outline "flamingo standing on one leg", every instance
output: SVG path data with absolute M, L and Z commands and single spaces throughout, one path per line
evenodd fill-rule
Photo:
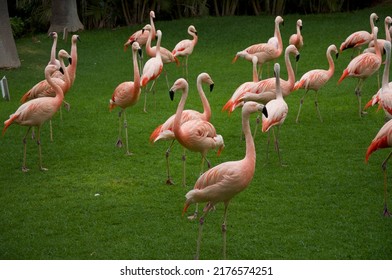
M 119 134 L 118 139 L 116 143 L 117 147 L 122 147 L 123 144 L 121 138 L 121 117 L 123 114 L 123 125 L 125 129 L 126 143 L 126 154 L 129 155 L 133 154 L 129 151 L 128 140 L 128 130 L 125 110 L 129 107 L 133 106 L 138 102 L 140 95 L 141 91 L 140 84 L 140 77 L 137 59 L 137 52 L 141 52 L 141 48 L 137 42 L 132 43 L 132 56 L 134 71 L 134 81 L 124 82 L 117 86 L 110 100 L 110 111 L 117 106 L 121 108 L 121 110 L 119 113 Z
M 177 43 L 172 52 L 172 54 L 176 57 L 181 56 L 185 56 L 185 68 L 186 72 L 185 75 L 188 80 L 188 58 L 193 52 L 193 50 L 198 41 L 198 36 L 196 28 L 192 25 L 190 25 L 187 31 L 189 35 L 193 37 L 193 40 L 185 39 Z
M 384 124 L 375 137 L 372 141 L 367 150 L 365 158 L 365 162 L 368 162 L 370 155 L 378 149 L 387 148 L 392 146 L 392 120 L 390 120 Z M 384 205 L 383 216 L 391 216 L 388 210 L 387 203 L 387 175 L 386 170 L 388 161 L 392 155 L 392 151 L 383 162 L 381 166 L 384 174 Z
M 303 47 L 304 43 L 303 41 L 303 37 L 301 33 L 302 27 L 302 20 L 300 19 L 298 19 L 296 25 L 296 29 L 297 33 L 296 34 L 292 34 L 289 39 L 289 45 L 293 45 L 299 50 Z M 297 75 L 297 64 L 296 62 L 295 72 Z
M 182 115 L 188 94 L 188 84 L 186 80 L 182 78 L 179 78 L 170 89 L 170 96 L 173 101 L 175 91 L 182 89 L 182 96 L 177 108 L 173 126 L 173 130 L 176 140 L 185 148 L 191 151 L 200 153 L 202 157 L 200 174 L 203 174 L 204 165 L 204 161 L 207 161 L 208 168 L 212 167 L 206 156 L 209 150 L 218 148 L 218 156 L 224 147 L 223 137 L 217 134 L 214 126 L 210 122 L 203 120 L 191 120 L 181 124 Z M 195 213 L 190 219 L 197 217 L 197 207 Z
M 370 53 L 363 53 L 354 58 L 343 72 L 338 82 L 339 85 L 346 77 L 354 77 L 358 78 L 358 82 L 355 89 L 355 93 L 358 99 L 359 107 L 359 116 L 361 117 L 363 113 L 361 105 L 361 90 L 365 79 L 377 72 L 380 67 L 382 61 L 381 58 L 381 54 L 379 48 L 376 48 L 376 54 Z M 376 45 L 377 39 L 378 28 L 374 26 L 373 33 L 373 39 Z
M 220 202 L 224 202 L 224 218 L 222 226 L 223 244 L 223 256 L 226 260 L 226 243 L 227 221 L 227 212 L 229 203 L 233 197 L 248 187 L 254 175 L 256 160 L 256 154 L 254 142 L 251 134 L 249 122 L 250 114 L 261 111 L 268 116 L 268 112 L 264 106 L 255 102 L 246 102 L 242 108 L 242 127 L 246 142 L 246 151 L 245 156 L 242 160 L 225 162 L 216 166 L 202 174 L 196 182 L 193 189 L 186 194 L 186 200 L 183 212 L 184 215 L 191 203 L 195 203 L 208 202 L 203 214 L 199 220 L 199 229 L 197 241 L 196 258 L 199 260 L 202 231 L 206 216 L 211 208 L 216 204 Z
M 45 77 L 56 93 L 56 97 L 42 97 L 31 100 L 21 105 L 14 114 L 10 115 L 10 118 L 4 122 L 3 135 L 11 124 L 15 123 L 20 125 L 29 127 L 23 139 L 24 152 L 22 171 L 27 173 L 28 169 L 26 166 L 26 137 L 32 126 L 37 127 L 37 139 L 39 158 L 39 169 L 43 171 L 48 170 L 42 166 L 41 146 L 40 135 L 40 129 L 43 123 L 51 118 L 59 109 L 62 103 L 64 96 L 61 87 L 56 84 L 51 77 L 52 74 L 59 69 L 57 65 L 48 65 L 45 69 Z
M 288 110 L 288 106 L 283 97 L 281 88 L 280 83 L 280 66 L 277 62 L 274 66 L 274 70 L 276 79 L 276 99 L 272 100 L 266 104 L 266 109 L 268 113 L 268 116 L 262 116 L 262 132 L 266 132 L 272 127 L 276 125 L 278 129 L 276 137 L 274 132 L 275 144 L 275 148 L 278 153 L 279 161 L 282 166 L 281 156 L 279 149 L 279 131 L 280 127 L 284 122 L 287 116 Z M 268 148 L 267 150 L 267 156 L 268 154 Z
M 370 19 L 371 33 L 370 33 L 366 31 L 358 31 L 353 33 L 346 38 L 344 42 L 342 42 L 340 48 L 340 52 L 350 48 L 353 48 L 353 52 L 355 50 L 359 50 L 362 46 L 363 45 L 368 44 L 373 38 L 374 21 L 378 21 L 378 17 L 376 13 L 372 13 L 370 16 Z
M 146 63 L 143 68 L 141 79 L 141 87 L 146 87 L 148 83 L 153 80 L 153 83 L 149 91 L 153 90 L 153 88 L 155 84 L 156 78 L 157 80 L 161 73 L 163 68 L 163 64 L 160 51 L 160 47 L 162 35 L 162 33 L 159 29 L 157 32 L 157 36 L 156 55 L 155 57 L 151 57 Z M 147 112 L 146 108 L 147 102 L 147 87 L 145 91 L 144 112 Z
M 200 73 L 197 79 L 197 87 L 200 98 L 202 102 L 204 111 L 203 113 L 193 110 L 183 110 L 181 120 L 181 125 L 185 122 L 192 120 L 201 119 L 199 120 L 209 121 L 211 116 L 211 109 L 208 101 L 202 87 L 202 83 L 209 84 L 211 92 L 214 86 L 214 82 L 213 81 L 208 73 Z M 175 140 L 175 136 L 173 130 L 175 114 L 174 114 L 162 124 L 157 127 L 152 133 L 150 137 L 150 142 L 155 142 L 159 140 L 171 140 L 171 144 L 166 151 L 165 156 L 166 156 L 167 172 L 167 179 L 166 184 L 173 185 L 173 182 L 170 175 L 169 160 L 170 152 Z M 185 179 L 185 153 L 183 156 L 183 186 L 187 185 L 186 184 Z
M 318 106 L 317 96 L 318 90 L 326 84 L 330 79 L 333 76 L 335 68 L 332 56 L 331 55 L 331 51 L 335 52 L 337 59 L 339 54 L 336 46 L 332 44 L 328 48 L 326 52 L 327 59 L 329 64 L 329 69 L 327 70 L 321 69 L 317 69 L 309 71 L 302 76 L 300 80 L 296 83 L 293 90 L 301 89 L 305 89 L 306 91 L 304 95 L 301 99 L 296 121 L 298 123 L 300 113 L 302 105 L 304 101 L 306 95 L 309 90 L 314 90 L 316 94 L 315 99 L 315 104 L 320 121 L 322 122 L 322 118 Z

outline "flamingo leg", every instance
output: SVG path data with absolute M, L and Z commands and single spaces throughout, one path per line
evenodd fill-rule
M 129 151 L 128 138 L 128 127 L 127 122 L 125 109 L 123 113 L 124 115 L 124 126 L 125 130 L 126 142 L 126 155 L 131 155 L 133 154 Z
M 362 111 L 361 100 L 361 91 L 363 84 L 363 80 L 361 79 L 359 79 L 358 83 L 355 90 L 355 93 L 357 97 L 359 106 L 359 116 L 362 117 L 362 115 L 366 114 L 366 112 Z
M 260 114 L 258 114 L 256 120 L 256 125 L 254 131 L 253 138 L 255 139 L 257 131 L 258 126 L 259 128 L 260 120 Z
M 382 164 L 382 168 L 384 175 L 384 208 L 383 215 L 386 217 L 390 217 L 391 215 L 388 210 L 387 207 L 387 173 L 386 169 L 388 160 L 389 160 L 392 155 L 392 151 L 391 153 L 389 153 L 388 157 L 384 160 Z
M 170 86 L 168 81 L 168 77 L 166 69 L 164 69 L 165 78 L 167 85 L 168 90 L 170 90 Z
M 171 150 L 172 147 L 175 141 L 175 139 L 173 139 L 170 145 L 166 151 L 165 155 L 166 159 L 167 169 L 167 179 L 166 184 L 168 185 L 172 185 L 174 184 L 172 180 L 170 175 L 169 158 Z
M 53 142 L 53 135 L 52 122 L 50 118 L 49 122 L 50 130 L 50 141 Z
M 279 162 L 281 166 L 286 166 L 286 165 L 282 163 L 281 155 L 280 153 L 279 142 L 279 138 L 280 126 L 278 126 L 277 129 L 276 138 L 275 135 L 275 130 L 273 130 L 274 137 L 275 143 L 275 148 L 278 154 Z
M 228 202 L 223 203 L 225 204 L 224 214 L 224 218 L 221 230 L 222 230 L 223 246 L 223 259 L 226 260 L 226 246 L 227 240 L 226 236 L 227 228 L 227 216 Z
M 319 118 L 322 123 L 323 121 L 323 119 L 322 119 L 320 111 L 318 105 L 318 97 L 317 99 L 318 95 L 318 91 L 316 91 L 315 94 L 315 105 L 318 115 Z
M 299 119 L 299 117 L 303 103 L 307 93 L 308 93 L 308 90 L 306 90 L 305 94 L 303 96 L 300 101 L 300 104 L 296 119 L 296 123 L 298 123 Z
M 184 147 L 183 149 L 183 153 L 182 157 L 183 165 L 183 187 L 186 187 L 186 152 Z
M 186 56 L 185 64 L 186 76 L 186 80 L 188 80 L 188 57 L 190 56 Z
M 31 127 L 29 127 L 23 139 L 23 143 L 24 149 L 23 156 L 24 154 L 23 158 L 22 171 L 24 172 L 28 172 L 29 170 L 26 166 L 26 161 L 27 139 L 26 140 L 27 136 L 27 135 L 31 129 Z
M 37 135 L 37 141 L 39 156 L 39 166 L 41 171 L 47 171 L 48 169 L 43 167 L 42 164 L 42 153 L 41 149 L 40 132 L 40 126 L 38 126 L 37 131 L 38 129 L 37 133 L 38 137 Z
M 69 113 L 70 110 L 70 104 L 64 100 L 63 101 L 63 105 Z M 61 109 L 60 107 L 60 111 L 61 113 Z M 62 118 L 61 119 L 62 121 Z
M 122 127 L 121 118 L 123 110 L 122 109 L 119 113 L 119 132 L 118 139 L 116 143 L 116 146 L 120 148 L 123 146 L 123 143 L 121 139 L 121 133 Z
M 266 155 L 266 163 L 268 162 L 269 158 L 269 152 L 270 138 L 270 129 L 267 134 L 268 134 L 267 142 Z
M 195 259 L 198 260 L 200 255 L 200 250 L 201 242 L 203 227 L 205 220 L 206 217 L 209 211 L 209 207 L 208 205 L 204 211 L 203 215 L 200 217 L 199 222 L 199 228 L 197 241 L 197 245 Z

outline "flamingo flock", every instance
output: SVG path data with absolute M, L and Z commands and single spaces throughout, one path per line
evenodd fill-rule
M 370 16 L 371 33 L 363 31 L 352 33 L 341 45 L 339 50 L 333 43 L 325 50 L 329 69 L 311 69 L 296 81 L 296 73 L 292 66 L 291 57 L 295 57 L 297 63 L 304 44 L 304 38 L 301 32 L 303 22 L 299 18 L 296 24 L 297 33 L 290 36 L 288 47 L 284 48 L 280 27 L 285 22 L 280 15 L 275 18 L 274 36 L 266 42 L 252 45 L 237 52 L 232 62 L 241 57 L 252 63 L 252 80 L 244 81 L 238 85 L 221 110 L 230 114 L 239 107 L 242 112 L 242 132 L 245 137 L 245 157 L 240 160 L 223 162 L 213 167 L 207 157 L 209 150 L 218 150 L 218 156 L 225 146 L 223 137 L 225 132 L 211 122 L 212 109 L 203 88 L 203 84 L 209 85 L 211 92 L 215 84 L 210 74 L 204 72 L 198 75 L 196 85 L 203 108 L 203 112 L 191 109 L 185 109 L 190 87 L 188 68 L 188 60 L 199 40 L 198 33 L 194 25 L 190 25 L 186 31 L 193 38 L 180 41 L 171 52 L 161 45 L 165 35 L 163 31 L 155 28 L 155 11 L 150 11 L 150 23 L 129 37 L 124 46 L 125 51 L 131 46 L 132 54 L 133 77 L 128 81 L 122 82 L 116 87 L 109 101 L 109 111 L 119 107 L 119 132 L 116 147 L 124 147 L 122 135 L 125 130 L 125 139 L 126 155 L 132 155 L 129 148 L 129 138 L 126 111 L 138 103 L 142 91 L 145 90 L 144 111 L 147 112 L 147 94 L 154 90 L 154 86 L 168 62 L 180 65 L 179 57 L 184 57 L 183 70 L 183 78 L 179 78 L 170 86 L 165 72 L 170 98 L 173 102 L 176 92 L 181 92 L 176 111 L 169 115 L 164 123 L 160 124 L 152 131 L 149 139 L 151 143 L 161 140 L 169 140 L 170 144 L 165 153 L 167 177 L 166 184 L 174 185 L 170 170 L 169 158 L 173 144 L 177 141 L 183 148 L 183 166 L 182 185 L 186 188 L 186 150 L 199 153 L 201 157 L 200 174 L 192 189 L 186 193 L 183 216 L 191 204 L 196 204 L 196 210 L 190 219 L 198 219 L 199 227 L 196 248 L 196 259 L 200 257 L 202 234 L 204 224 L 207 216 L 219 202 L 223 202 L 224 208 L 222 229 L 223 245 L 223 258 L 227 257 L 226 246 L 227 218 L 228 206 L 231 200 L 250 185 L 256 169 L 256 152 L 254 140 L 250 131 L 250 115 L 258 112 L 262 114 L 261 129 L 263 133 L 272 131 L 280 165 L 284 167 L 279 146 L 279 130 L 284 123 L 290 109 L 285 100 L 292 92 L 303 89 L 305 93 L 301 99 L 296 120 L 298 124 L 302 105 L 309 90 L 315 91 L 315 105 L 319 119 L 323 122 L 317 98 L 318 91 L 324 87 L 334 75 L 335 64 L 331 53 L 338 54 L 349 48 L 359 49 L 368 44 L 368 49 L 351 60 L 339 79 L 338 85 L 347 77 L 357 78 L 358 82 L 355 91 L 358 101 L 360 118 L 364 115 L 361 105 L 361 92 L 364 81 L 378 71 L 382 66 L 382 53 L 385 49 L 386 58 L 381 88 L 367 104 L 365 108 L 378 103 L 384 110 L 387 117 L 392 118 L 392 85 L 389 81 L 389 70 L 391 57 L 390 28 L 392 21 L 390 17 L 385 18 L 386 40 L 377 40 L 378 29 L 373 23 L 379 18 L 374 12 Z M 44 122 L 51 120 L 64 102 L 65 95 L 72 87 L 76 76 L 78 35 L 73 35 L 70 55 L 64 50 L 60 50 L 56 59 L 57 33 L 52 33 L 53 42 L 50 60 L 44 71 L 45 79 L 37 84 L 21 98 L 22 105 L 4 122 L 3 135 L 12 123 L 29 127 L 23 139 L 23 156 L 22 171 L 27 173 L 26 153 L 27 135 L 32 127 L 36 127 L 40 170 L 47 170 L 42 163 L 40 130 Z M 366 163 L 375 150 L 392 147 L 392 119 L 384 124 L 369 146 L 365 156 Z M 284 64 L 274 63 L 274 77 L 262 79 L 262 67 L 265 63 L 276 61 L 282 54 L 284 49 Z M 390 216 L 387 205 L 387 190 L 386 167 L 392 153 L 381 163 L 385 178 L 384 189 L 384 216 Z M 149 58 L 143 66 L 141 57 L 143 45 Z M 281 77 L 281 67 L 287 68 L 287 80 Z M 198 211 L 198 203 L 206 203 L 200 217 Z M 151 45 L 156 36 L 157 42 L 155 47 Z M 69 59 L 69 65 L 65 65 L 65 59 Z

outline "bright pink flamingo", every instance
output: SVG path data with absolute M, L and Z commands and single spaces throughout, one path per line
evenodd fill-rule
M 3 135 L 11 124 L 15 123 L 20 125 L 29 127 L 23 139 L 24 151 L 24 155 L 22 169 L 23 173 L 28 171 L 26 164 L 26 137 L 30 130 L 33 126 L 37 127 L 37 139 L 39 158 L 39 166 L 41 171 L 48 170 L 42 166 L 40 131 L 41 125 L 46 121 L 52 118 L 52 117 L 59 109 L 62 103 L 63 97 L 63 93 L 61 87 L 56 84 L 51 77 L 52 74 L 59 69 L 58 66 L 52 65 L 48 65 L 45 69 L 45 76 L 49 83 L 54 89 L 56 93 L 56 97 L 42 97 L 31 100 L 21 105 L 14 114 L 10 115 L 10 118 L 4 122 Z
M 141 87 L 146 87 L 149 82 L 153 80 L 153 83 L 149 91 L 153 89 L 156 80 L 160 75 L 162 71 L 163 67 L 163 65 L 160 50 L 161 39 L 162 37 L 162 33 L 159 29 L 157 32 L 157 36 L 156 55 L 155 57 L 151 57 L 146 63 L 143 68 L 141 79 Z M 144 112 L 148 112 L 146 111 L 147 97 L 147 88 L 145 91 Z
M 340 48 L 340 52 L 341 52 L 349 48 L 357 49 L 359 50 L 362 46 L 363 45 L 368 44 L 373 38 L 373 34 L 366 31 L 357 31 L 348 36 L 345 40 L 341 45 Z M 370 20 L 371 32 L 373 32 L 374 26 L 374 21 L 378 21 L 378 17 L 376 13 L 372 13 L 370 16 Z
M 140 47 L 144 46 L 147 42 L 149 35 L 150 31 L 152 31 L 152 40 L 155 40 L 156 33 L 155 29 L 154 20 L 155 16 L 155 12 L 154 11 L 150 11 L 149 15 L 150 19 L 150 26 L 153 28 L 147 32 L 143 29 L 137 31 L 131 35 L 124 45 L 124 51 L 126 51 L 128 47 L 129 46 L 133 44 L 133 42 L 138 42 L 140 46 Z
M 236 100 L 232 101 L 228 100 L 233 104 L 229 107 L 231 111 L 235 109 L 240 102 L 249 101 L 255 101 L 264 104 L 266 104 L 277 97 L 275 92 L 276 88 L 276 78 L 268 78 L 260 81 L 250 88 L 248 92 L 246 92 L 239 96 Z M 299 52 L 294 45 L 289 45 L 285 51 L 285 61 L 288 74 L 288 81 L 280 79 L 280 83 L 282 92 L 284 97 L 288 96 L 292 91 L 294 87 L 295 81 L 295 75 L 290 59 L 289 55 L 291 54 L 295 56 L 296 60 L 298 60 L 300 56 Z
M 185 67 L 186 73 L 185 73 L 187 80 L 188 78 L 188 58 L 193 52 L 193 50 L 198 41 L 198 37 L 196 28 L 192 25 L 190 25 L 187 31 L 189 35 L 193 37 L 193 40 L 185 39 L 177 43 L 172 52 L 172 54 L 176 57 L 182 56 L 181 57 L 185 56 Z
M 365 162 L 368 162 L 370 155 L 378 149 L 387 148 L 392 146 L 392 120 L 390 120 L 384 124 L 375 137 L 372 141 L 368 148 L 366 153 Z M 388 161 L 392 155 L 392 151 L 383 162 L 381 166 L 384 174 L 384 207 L 383 216 L 391 216 L 388 210 L 387 203 L 387 175 L 386 170 Z
M 336 59 L 338 56 L 338 51 L 336 46 L 332 44 L 328 48 L 326 52 L 326 56 L 329 64 L 329 69 L 327 70 L 321 69 L 317 69 L 309 71 L 302 76 L 300 80 L 296 83 L 293 90 L 303 89 L 307 90 L 304 95 L 301 99 L 296 121 L 298 123 L 300 113 L 302 105 L 304 101 L 306 95 L 309 90 L 314 90 L 316 94 L 315 99 L 315 104 L 320 121 L 323 121 L 318 106 L 317 96 L 318 90 L 326 84 L 334 74 L 335 68 L 333 59 L 331 55 L 332 50 L 336 55 Z
M 237 57 L 242 57 L 251 62 L 253 56 L 257 56 L 259 65 L 261 70 L 260 71 L 260 77 L 262 72 L 262 65 L 267 62 L 276 59 L 281 56 L 283 49 L 283 45 L 279 25 L 284 22 L 282 17 L 278 16 L 275 19 L 275 38 L 277 38 L 278 44 L 277 43 L 278 48 L 276 48 L 276 43 L 264 43 L 256 44 L 252 45 L 241 51 L 237 53 L 232 62 L 233 64 L 239 58 Z M 270 37 L 270 42 L 272 42 L 271 39 Z
M 203 113 L 193 110 L 183 110 L 181 118 L 181 125 L 185 122 L 192 120 L 200 120 L 209 121 L 211 116 L 211 110 L 210 106 L 203 89 L 202 86 L 203 83 L 209 84 L 211 92 L 213 89 L 214 83 L 209 74 L 207 73 L 201 73 L 197 78 L 197 88 L 200 98 L 202 102 L 204 111 Z M 169 161 L 169 156 L 173 145 L 175 140 L 175 136 L 173 130 L 175 114 L 174 114 L 162 124 L 157 127 L 152 133 L 150 137 L 150 142 L 155 142 L 159 140 L 171 140 L 171 143 L 165 154 L 166 158 L 167 168 L 167 179 L 166 184 L 171 185 L 173 184 L 170 174 Z M 184 162 L 183 169 L 185 175 L 185 152 L 183 158 Z M 186 184 L 184 175 L 183 180 L 183 187 Z
M 266 105 L 266 109 L 268 113 L 268 116 L 262 116 L 262 131 L 267 132 L 272 127 L 277 126 L 278 131 L 276 137 L 274 131 L 275 148 L 278 153 L 279 161 L 282 166 L 282 162 L 279 149 L 279 133 L 280 127 L 284 122 L 287 116 L 288 110 L 288 106 L 284 99 L 282 94 L 280 74 L 280 66 L 277 62 L 274 67 L 276 86 L 276 99 L 270 100 Z M 268 145 L 269 147 L 269 137 L 268 139 Z M 267 149 L 267 157 L 268 155 L 268 148 Z
M 381 55 L 380 50 L 376 47 L 376 54 L 370 53 L 363 53 L 359 55 L 353 59 L 351 61 L 347 67 L 343 72 L 338 82 L 339 85 L 346 77 L 353 77 L 358 78 L 358 82 L 355 89 L 355 93 L 358 99 L 359 107 L 359 112 L 360 118 L 363 113 L 361 105 L 361 90 L 363 85 L 363 81 L 367 78 L 374 74 L 380 68 L 381 62 Z M 378 28 L 374 27 L 373 32 L 373 39 L 376 45 L 377 39 Z
M 197 242 L 196 259 L 198 259 L 200 254 L 200 246 L 203 226 L 207 215 L 210 209 L 220 202 L 224 202 L 224 220 L 222 225 L 223 245 L 223 256 L 226 260 L 226 243 L 227 221 L 227 214 L 228 206 L 232 198 L 239 193 L 247 188 L 253 177 L 255 169 L 256 157 L 255 145 L 250 131 L 249 118 L 251 114 L 261 110 L 267 116 L 267 111 L 264 105 L 253 102 L 246 102 L 242 108 L 242 127 L 246 142 L 246 150 L 245 157 L 241 160 L 224 162 L 210 169 L 200 176 L 196 182 L 193 189 L 186 194 L 186 200 L 183 211 L 183 215 L 192 203 L 197 203 L 208 202 L 203 214 L 199 220 L 199 230 Z
M 133 154 L 129 152 L 128 141 L 128 129 L 125 110 L 129 107 L 133 106 L 138 102 L 140 95 L 141 91 L 140 84 L 140 77 L 137 59 L 137 52 L 141 52 L 141 48 L 137 42 L 132 43 L 132 56 L 134 71 L 134 80 L 130 81 L 124 82 L 118 85 L 114 91 L 111 99 L 109 107 L 110 111 L 117 106 L 121 108 L 121 110 L 119 113 L 119 134 L 118 139 L 116 145 L 118 147 L 122 147 L 121 132 L 122 127 L 121 124 L 121 117 L 123 114 L 123 125 L 125 129 L 126 143 L 126 154 L 129 155 Z
M 223 137 L 217 134 L 214 126 L 210 122 L 203 120 L 191 120 L 181 124 L 182 115 L 188 94 L 188 84 L 186 80 L 182 78 L 179 78 L 170 89 L 170 96 L 173 101 L 174 96 L 174 92 L 181 89 L 182 93 L 181 99 L 177 108 L 173 126 L 173 131 L 176 139 L 185 149 L 195 152 L 199 152 L 202 157 L 200 175 L 203 171 L 204 167 L 204 161 L 207 161 L 208 168 L 212 167 L 209 161 L 206 157 L 208 151 L 214 149 L 218 148 L 218 156 L 224 147 Z M 192 218 L 197 217 L 197 207 L 195 213 Z M 183 174 L 184 178 L 185 174 Z
M 162 62 L 163 64 L 176 63 L 178 67 L 179 63 L 179 60 L 172 53 L 172 52 L 165 48 L 161 46 L 160 47 L 160 51 Z M 146 49 L 147 55 L 151 57 L 155 57 L 156 55 L 156 46 L 152 47 L 151 48 L 152 32 L 150 32 L 149 35 L 146 45 Z M 167 86 L 169 88 L 168 80 L 167 75 L 165 68 L 164 69 Z M 146 25 L 144 29 L 147 30 L 151 31 L 151 27 L 151 25 Z

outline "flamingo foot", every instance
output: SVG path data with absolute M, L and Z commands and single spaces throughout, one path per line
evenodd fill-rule
M 27 167 L 23 166 L 22 168 L 22 172 L 26 172 L 25 173 L 29 171 L 29 169 Z
M 190 219 L 192 221 L 197 219 L 198 215 L 197 211 L 195 211 L 193 215 L 187 217 L 189 221 Z
M 388 210 L 386 204 L 384 207 L 383 216 L 386 217 L 391 217 L 391 215 Z
M 123 146 L 123 143 L 121 139 L 119 138 L 116 143 L 116 145 L 119 149 L 120 148 Z
M 68 113 L 70 110 L 70 104 L 66 102 L 65 101 L 63 107 L 64 105 L 64 107 L 67 111 Z
M 128 151 L 126 153 L 127 156 L 132 156 L 134 154 L 132 152 Z
M 174 183 L 170 177 L 166 180 L 166 185 L 174 185 Z
M 48 169 L 43 167 L 40 167 L 40 171 L 48 171 Z

